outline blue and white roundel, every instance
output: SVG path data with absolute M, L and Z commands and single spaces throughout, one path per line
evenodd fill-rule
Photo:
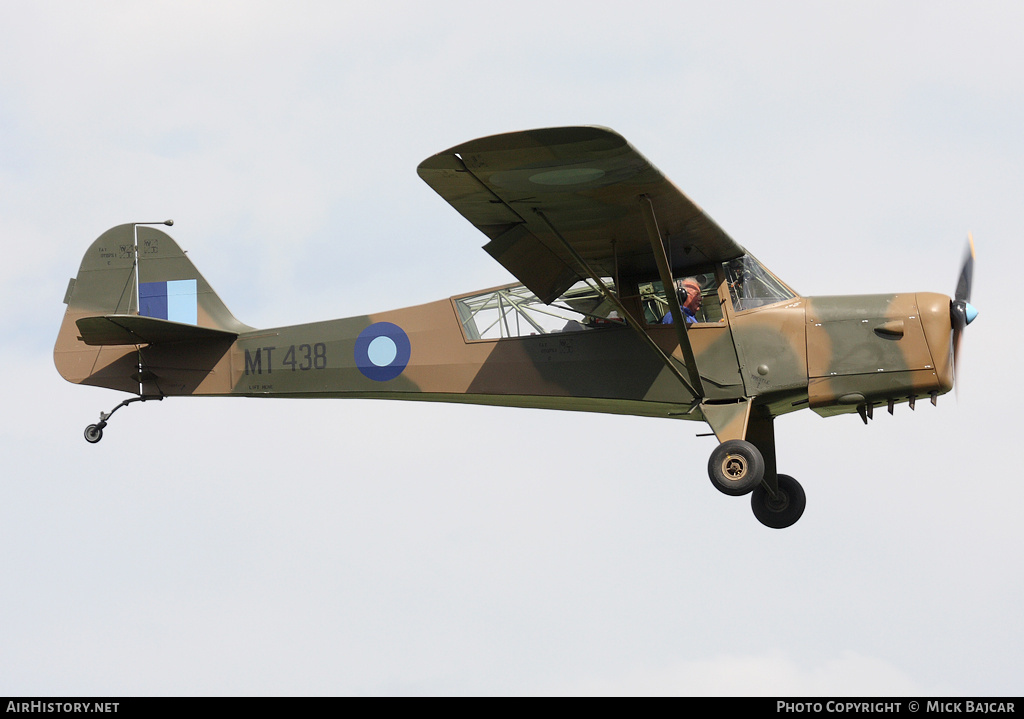
M 406 333 L 397 325 L 387 322 L 379 322 L 371 325 L 362 331 L 356 340 L 354 354 L 356 365 L 365 376 L 374 381 L 387 381 L 398 377 L 407 366 L 411 355 L 411 343 Z

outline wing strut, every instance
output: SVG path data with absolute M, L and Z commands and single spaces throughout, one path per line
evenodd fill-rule
M 619 299 L 602 281 L 599 275 L 553 225 L 539 208 L 533 208 L 533 212 L 543 221 L 581 269 L 593 280 L 602 296 L 614 306 L 627 323 L 660 358 L 695 399 L 691 409 L 696 406 L 703 397 L 703 389 L 698 376 L 697 381 L 700 393 L 693 387 L 672 359 L 653 340 L 630 312 L 626 308 Z
M 638 197 L 641 206 L 649 239 L 672 316 L 676 333 L 692 385 L 696 389 L 695 396 L 702 399 L 705 394 L 688 334 L 687 324 L 678 299 L 665 249 L 658 226 L 652 202 L 649 196 L 645 194 Z

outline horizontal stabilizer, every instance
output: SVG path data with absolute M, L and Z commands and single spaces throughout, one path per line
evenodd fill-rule
M 184 342 L 233 341 L 238 335 L 234 332 L 198 326 L 138 315 L 115 314 L 80 318 L 76 322 L 81 340 L 90 346 L 119 345 L 160 344 Z

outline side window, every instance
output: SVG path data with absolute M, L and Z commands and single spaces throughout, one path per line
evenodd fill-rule
M 468 340 L 487 340 L 566 332 L 578 332 L 624 324 L 612 304 L 605 299 L 593 283 L 587 280 L 578 282 L 551 304 L 544 304 L 535 295 L 522 285 L 508 286 L 480 293 L 453 298 L 453 303 Z M 602 283 L 614 293 L 614 282 L 606 277 Z
M 717 283 L 713 272 L 680 276 L 674 279 L 677 296 L 689 323 L 713 323 L 724 319 L 717 293 Z M 639 284 L 639 291 L 647 324 L 670 324 L 672 320 L 669 304 L 664 291 L 663 283 L 659 281 Z

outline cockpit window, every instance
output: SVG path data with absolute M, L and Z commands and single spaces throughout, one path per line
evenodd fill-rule
M 471 340 L 495 339 L 564 332 L 573 332 L 624 324 L 612 304 L 605 299 L 592 281 L 586 280 L 575 284 L 551 304 L 544 304 L 523 285 L 504 287 L 473 295 L 454 298 L 454 303 L 467 338 Z M 609 277 L 602 283 L 614 293 L 614 283 Z
M 734 310 L 739 311 L 755 308 L 791 299 L 796 295 L 772 275 L 752 256 L 748 254 L 723 264 L 725 271 Z

